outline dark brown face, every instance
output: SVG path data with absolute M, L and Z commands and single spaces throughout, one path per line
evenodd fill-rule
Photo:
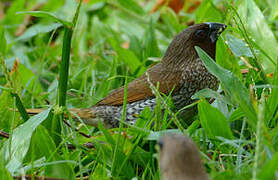
M 192 37 L 193 41 L 195 41 L 197 43 L 202 43 L 206 41 L 210 42 L 209 36 L 210 32 L 209 26 L 205 24 L 202 28 L 202 26 L 193 32 Z
M 191 36 L 190 34 L 192 45 L 193 47 L 198 46 L 202 48 L 204 50 L 213 58 L 215 57 L 216 42 L 221 33 L 224 31 L 227 26 L 225 24 L 215 23 L 204 23 L 202 24 L 194 25 L 193 24 Z

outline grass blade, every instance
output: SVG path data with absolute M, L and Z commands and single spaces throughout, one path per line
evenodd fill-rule
M 37 17 L 49 18 L 62 24 L 66 27 L 71 28 L 73 25 L 73 23 L 69 22 L 57 17 L 57 16 L 51 13 L 43 11 L 21 11 L 23 12 L 19 12 L 15 13 L 18 15 L 23 14 L 28 14 L 32 16 Z
M 11 93 L 11 94 L 16 100 L 16 106 L 21 116 L 24 120 L 25 121 L 27 121 L 29 118 L 29 116 L 25 108 L 24 107 L 22 102 L 20 98 L 17 93 Z
M 58 102 L 59 106 L 65 106 L 66 104 L 66 95 L 68 79 L 69 68 L 70 54 L 71 45 L 72 33 L 73 33 L 72 29 L 65 27 L 64 30 L 63 46 L 62 53 L 62 61 L 60 66 L 60 70 L 59 77 L 60 77 L 59 82 L 58 89 L 59 87 L 59 95 L 58 93 L 59 98 Z

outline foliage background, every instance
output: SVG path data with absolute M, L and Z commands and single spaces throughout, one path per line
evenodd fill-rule
M 96 128 L 69 122 L 73 128 L 68 127 L 57 118 L 57 107 L 54 116 L 49 109 L 27 121 L 15 111 L 19 100 L 10 94 L 15 93 L 21 100 L 25 108 L 43 108 L 52 107 L 56 104 L 61 60 L 64 29 L 62 24 L 50 18 L 29 17 L 25 14 L 16 14 L 22 11 L 38 10 L 52 13 L 63 21 L 72 21 L 78 4 L 75 0 L 23 0 L 9 1 L 1 0 L 0 5 L 0 20 L 1 26 L 0 45 L 0 130 L 11 134 L 9 139 L 2 137 L 0 141 L 0 175 L 6 179 L 23 174 L 70 179 L 78 177 L 88 179 L 160 179 L 155 142 L 161 134 L 181 131 L 188 134 L 200 148 L 206 169 L 212 179 L 272 179 L 277 178 L 278 156 L 277 151 L 278 89 L 277 61 L 278 57 L 278 1 L 274 0 L 259 1 L 253 0 L 238 1 L 220 0 L 202 0 L 168 1 L 164 4 L 151 0 L 94 0 L 84 1 L 73 33 L 67 95 L 67 108 L 83 108 L 92 106 L 112 90 L 139 76 L 151 65 L 159 61 L 174 36 L 192 23 L 209 22 L 221 22 L 229 25 L 218 41 L 216 61 L 221 67 L 210 64 L 206 65 L 222 81 L 219 92 L 205 90 L 197 94 L 196 97 L 213 97 L 217 100 L 211 105 L 201 98 L 198 102 L 198 115 L 191 118 L 192 123 L 179 122 L 179 118 L 172 116 L 173 126 L 166 122 L 167 118 L 160 113 L 165 104 L 161 99 L 157 98 L 161 105 L 152 113 L 145 109 L 135 126 L 107 130 L 102 127 Z M 208 62 L 208 57 L 200 52 L 204 61 Z M 91 137 L 86 137 L 77 132 L 82 132 Z M 151 126 L 154 120 L 158 126 Z M 53 115 L 56 122 L 51 120 Z M 178 2 L 185 3 L 180 6 Z M 88 142 L 93 143 L 92 148 Z M 168 101 L 165 106 L 170 106 Z

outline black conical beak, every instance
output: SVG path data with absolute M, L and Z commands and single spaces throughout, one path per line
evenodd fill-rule
M 226 29 L 227 25 L 218 23 L 207 23 L 209 26 L 210 31 L 210 35 L 209 36 L 212 43 L 215 43 L 222 32 Z

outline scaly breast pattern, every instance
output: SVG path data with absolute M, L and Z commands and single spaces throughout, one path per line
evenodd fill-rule
M 173 94 L 172 98 L 177 109 L 180 109 L 187 105 L 188 105 L 194 102 L 191 98 L 195 93 L 205 88 L 209 88 L 213 90 L 217 90 L 219 83 L 219 82 L 216 77 L 209 73 L 200 59 L 197 59 L 197 60 L 187 65 L 182 75 L 181 85 L 182 83 L 183 85 L 180 89 L 180 90 Z

